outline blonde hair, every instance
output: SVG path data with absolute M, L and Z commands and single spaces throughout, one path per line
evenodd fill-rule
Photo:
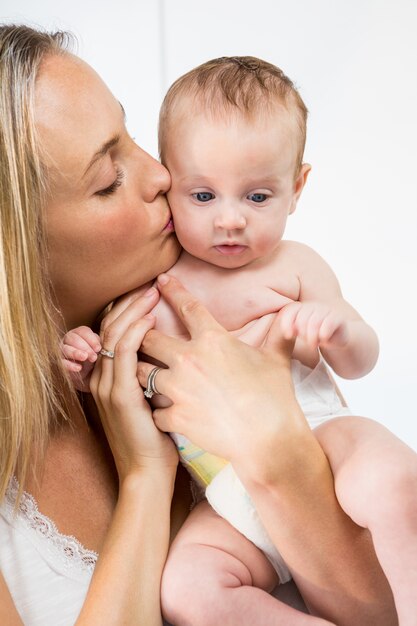
M 176 112 L 181 111 L 181 99 L 191 98 L 194 106 L 204 107 L 204 112 L 219 115 L 236 109 L 250 117 L 264 111 L 270 111 L 278 102 L 294 115 L 298 132 L 297 170 L 301 167 L 306 139 L 306 125 L 308 110 L 293 83 L 281 69 L 270 63 L 250 56 L 224 57 L 211 60 L 193 69 L 175 81 L 168 90 L 161 107 L 159 121 L 159 150 L 162 161 L 164 160 L 164 149 L 171 122 Z
M 66 32 L 44 33 L 25 26 L 1 25 L 0 30 L 0 451 L 0 501 L 11 477 L 14 473 L 22 487 L 28 473 L 30 459 L 44 451 L 51 423 L 59 417 L 68 415 L 65 388 L 69 389 L 66 376 L 61 364 L 58 330 L 54 318 L 52 291 L 48 279 L 46 242 L 43 227 L 43 207 L 46 190 L 46 181 L 42 166 L 34 121 L 34 96 L 37 73 L 43 58 L 48 54 L 62 54 L 67 50 L 70 37 Z

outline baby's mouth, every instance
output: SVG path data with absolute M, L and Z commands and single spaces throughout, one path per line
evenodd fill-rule
M 242 245 L 238 244 L 221 244 L 223 245 L 219 245 L 215 246 L 215 249 L 221 254 L 226 256 L 228 255 L 232 256 L 240 254 L 245 250 L 247 249 L 247 246 Z

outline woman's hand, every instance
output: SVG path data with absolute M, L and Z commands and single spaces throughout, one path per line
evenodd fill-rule
M 117 302 L 102 322 L 100 335 L 101 343 L 106 350 L 114 351 L 114 358 L 100 355 L 90 381 L 90 389 L 96 403 L 105 432 L 115 460 L 120 479 L 143 468 L 161 470 L 165 468 L 176 469 L 178 456 L 170 438 L 155 427 L 150 408 L 145 399 L 138 377 L 137 353 L 145 335 L 154 325 L 156 319 L 149 313 L 158 301 L 159 295 L 156 289 L 152 288 L 143 294 L 143 289 L 133 292 Z
M 156 385 L 159 392 L 169 397 L 173 404 L 168 408 L 154 410 L 155 424 L 162 430 L 177 432 L 185 435 L 195 444 L 238 465 L 241 460 L 258 462 L 265 454 L 266 448 L 274 446 L 274 457 L 277 453 L 276 441 L 280 441 L 280 450 L 285 450 L 286 443 L 297 434 L 311 433 L 294 396 L 290 365 L 293 343 L 284 339 L 280 331 L 279 316 L 271 328 L 267 339 L 261 349 L 252 348 L 233 337 L 219 325 L 201 304 L 183 288 L 175 278 L 161 275 L 158 280 L 158 289 L 172 307 L 190 334 L 190 341 L 165 336 L 155 330 L 148 330 L 142 342 L 142 352 L 166 364 L 169 368 L 158 372 Z M 144 387 L 152 367 L 147 363 L 140 363 L 139 380 Z

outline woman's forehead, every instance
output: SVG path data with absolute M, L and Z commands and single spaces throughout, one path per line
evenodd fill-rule
M 84 172 L 94 153 L 107 141 L 121 130 L 123 115 L 119 104 L 101 79 L 88 64 L 70 54 L 49 56 L 43 61 L 37 79 L 34 114 L 36 126 L 46 167 L 53 169 Z

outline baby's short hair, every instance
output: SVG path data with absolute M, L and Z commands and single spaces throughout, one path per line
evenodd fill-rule
M 293 83 L 280 68 L 263 60 L 249 56 L 236 56 L 232 57 L 222 57 L 205 62 L 177 79 L 168 90 L 161 107 L 159 121 L 159 151 L 161 159 L 164 160 L 164 149 L 170 122 L 176 111 L 180 110 L 180 105 L 183 98 L 192 98 L 194 108 L 202 107 L 204 111 L 215 116 L 227 113 L 234 109 L 249 117 L 257 115 L 263 111 L 269 112 L 278 103 L 284 106 L 294 117 L 298 132 L 297 170 L 301 167 L 306 139 L 306 125 L 308 110 Z

